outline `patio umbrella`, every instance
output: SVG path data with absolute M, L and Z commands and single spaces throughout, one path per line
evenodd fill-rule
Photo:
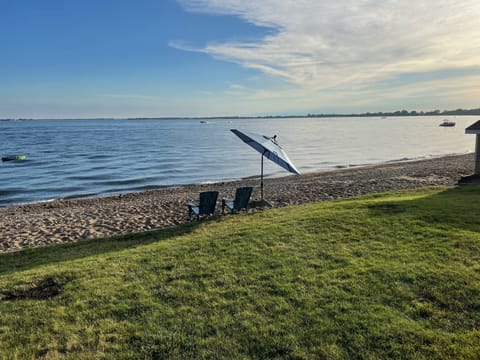
M 263 201 L 263 158 L 265 157 L 290 172 L 299 175 L 300 173 L 293 164 L 276 140 L 276 136 L 270 137 L 258 134 L 246 132 L 242 132 L 236 129 L 231 129 L 231 131 L 247 144 L 256 150 L 261 154 L 261 198 Z

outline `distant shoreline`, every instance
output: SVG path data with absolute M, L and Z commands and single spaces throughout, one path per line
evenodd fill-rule
M 437 110 L 430 111 L 402 110 L 391 112 L 377 112 L 355 113 L 347 114 L 325 113 L 310 113 L 301 115 L 297 114 L 289 115 L 283 115 L 233 116 L 196 116 L 190 117 L 186 116 L 174 117 L 167 117 L 163 116 L 157 117 L 125 117 L 127 118 L 107 117 L 77 118 L 10 118 L 0 119 L 0 121 L 18 121 L 41 120 L 207 120 L 224 119 L 228 120 L 243 119 L 257 119 L 308 118 L 328 118 L 351 117 L 398 117 L 421 116 L 480 116 L 480 108 L 475 109 L 467 109 L 447 110 L 443 111 Z

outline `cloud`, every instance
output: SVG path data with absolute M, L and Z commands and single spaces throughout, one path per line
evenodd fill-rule
M 96 96 L 108 98 L 123 99 L 147 99 L 147 100 L 160 98 L 159 97 L 159 96 L 148 95 L 128 94 L 121 94 L 106 93 L 102 94 L 99 94 Z
M 255 69 L 269 76 L 282 79 L 293 87 L 308 92 L 322 93 L 326 91 L 337 92 L 341 89 L 372 88 L 380 82 L 396 78 L 402 74 L 439 72 L 454 69 L 473 68 L 480 69 L 480 2 L 471 0 L 460 0 L 453 2 L 449 0 L 385 0 L 381 2 L 374 0 L 258 0 L 254 1 L 236 0 L 177 0 L 188 11 L 237 16 L 247 22 L 257 26 L 267 26 L 274 30 L 257 42 L 242 42 L 236 41 L 219 43 L 214 39 L 201 48 L 193 49 L 184 43 L 171 43 L 171 45 L 184 50 L 204 52 L 216 58 L 236 63 L 246 68 Z M 455 82 L 457 78 L 451 78 L 450 82 Z M 297 91 L 300 97 L 303 91 Z M 464 76 L 457 77 L 463 81 Z

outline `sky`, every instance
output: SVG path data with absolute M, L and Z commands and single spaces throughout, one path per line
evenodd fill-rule
M 473 0 L 159 0 L 0 0 L 0 118 L 63 118 L 233 116 L 280 115 L 316 113 L 350 113 L 403 110 L 439 110 L 480 107 L 480 1 Z

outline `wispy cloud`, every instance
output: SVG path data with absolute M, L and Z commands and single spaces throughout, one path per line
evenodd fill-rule
M 340 90 L 361 88 L 373 92 L 378 83 L 397 78 L 403 74 L 440 72 L 455 69 L 480 69 L 480 2 L 476 0 L 460 0 L 453 2 L 449 0 L 385 0 L 380 2 L 376 0 L 282 0 L 176 0 L 188 11 L 237 16 L 254 25 L 271 27 L 275 31 L 257 42 L 229 42 L 219 43 L 214 39 L 202 48 L 191 48 L 186 43 L 172 42 L 171 46 L 184 50 L 205 52 L 216 58 L 236 63 L 247 68 L 255 69 L 269 76 L 282 79 L 291 85 L 298 96 L 325 94 L 327 90 L 340 95 Z M 464 75 L 447 79 L 455 90 L 467 79 Z M 406 84 L 396 88 L 392 85 L 392 92 L 398 91 L 398 97 L 403 96 Z M 424 86 L 436 83 L 429 80 L 424 82 Z M 417 87 L 419 81 L 412 81 Z
M 112 94 L 114 93 L 109 94 L 105 93 L 106 94 L 99 94 L 96 96 L 107 98 L 126 99 L 144 99 L 148 100 L 155 99 L 159 98 L 159 96 L 149 95 L 128 94 Z

